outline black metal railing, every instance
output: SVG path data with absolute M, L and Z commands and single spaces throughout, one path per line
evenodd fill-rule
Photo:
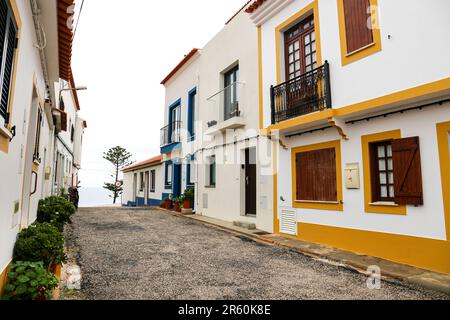
M 323 110 L 332 108 L 329 65 L 326 60 L 324 65 L 281 84 L 277 86 L 271 86 L 271 116 L 272 124 L 300 116 Z
M 177 143 L 181 142 L 181 121 L 175 121 L 166 126 L 161 129 L 161 146 L 164 146 L 169 145 L 173 143 Z

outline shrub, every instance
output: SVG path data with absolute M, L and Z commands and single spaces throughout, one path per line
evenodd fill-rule
M 39 201 L 37 216 L 37 221 L 41 223 L 51 223 L 54 225 L 62 232 L 66 223 L 71 223 L 71 216 L 75 213 L 76 209 L 74 205 L 64 198 L 60 197 L 53 197 L 55 196 Z
M 52 290 L 58 286 L 58 280 L 55 275 L 47 271 L 41 262 L 15 262 L 11 268 L 11 270 L 8 274 L 8 283 L 5 288 L 5 294 L 3 299 L 8 300 L 26 300 L 49 299 L 51 298 Z
M 32 225 L 28 228 L 21 231 L 15 244 L 14 251 L 14 261 L 20 261 L 43 262 L 44 266 L 48 269 L 52 266 L 65 262 L 66 257 L 64 251 L 64 236 L 56 227 L 48 223 L 38 224 Z

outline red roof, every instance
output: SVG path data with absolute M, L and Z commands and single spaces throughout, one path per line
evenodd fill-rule
M 266 3 L 266 0 L 255 0 L 245 11 L 248 13 L 252 13 L 257 10 L 260 6 L 262 6 L 265 1 Z
M 195 48 L 190 51 L 176 67 L 162 80 L 161 84 L 163 85 L 173 77 L 200 49 Z
M 136 169 L 147 166 L 160 163 L 164 157 L 161 155 L 158 156 L 138 163 L 136 163 L 121 170 L 124 172 L 133 171 L 131 170 Z
M 59 60 L 60 78 L 70 82 L 72 76 L 71 63 L 72 55 L 73 33 L 71 29 L 68 26 L 67 22 L 71 17 L 74 6 L 74 0 L 57 0 L 58 9 L 57 13 L 58 17 L 58 37 L 59 41 L 58 45 L 59 53 Z

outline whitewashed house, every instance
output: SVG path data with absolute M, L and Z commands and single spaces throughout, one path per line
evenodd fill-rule
M 160 155 L 141 162 L 136 163 L 122 169 L 123 175 L 123 184 L 122 205 L 128 207 L 159 206 L 163 198 L 164 186 L 163 182 L 164 176 L 164 166 L 162 162 L 162 156 Z
M 71 72 L 71 51 L 72 33 L 65 21 L 70 21 L 73 2 L 68 0 L 0 0 L 0 178 L 0 295 L 6 279 L 7 268 L 11 261 L 14 244 L 19 231 L 33 223 L 36 219 L 37 208 L 39 200 L 52 194 L 54 190 L 53 177 L 57 170 L 55 157 L 58 135 L 67 131 L 67 113 L 61 109 L 58 100 L 61 86 L 72 89 L 63 94 L 67 100 L 76 99 Z M 74 134 L 74 141 L 80 141 L 83 131 L 78 128 L 78 132 Z M 76 112 L 69 116 L 76 125 Z M 74 157 L 80 160 L 81 146 Z
M 273 230 L 272 191 L 271 142 L 260 129 L 258 83 L 257 30 L 244 10 L 240 10 L 231 20 L 227 22 L 224 28 L 200 50 L 194 48 L 162 82 L 165 87 L 166 96 L 165 113 L 165 125 L 161 132 L 161 152 L 164 156 L 165 170 L 164 184 L 166 188 L 163 197 L 178 197 L 188 187 L 195 187 L 195 213 L 231 222 L 244 222 L 270 232 Z
M 448 40 L 450 2 L 443 0 L 428 1 L 386 0 L 257 0 L 250 3 L 246 10 L 258 30 L 259 50 L 260 111 L 263 127 L 281 142 L 272 158 L 277 165 L 274 174 L 274 231 L 306 241 L 328 245 L 449 274 L 450 267 L 450 44 Z

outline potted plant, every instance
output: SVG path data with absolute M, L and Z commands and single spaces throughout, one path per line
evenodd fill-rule
M 38 209 L 37 214 L 37 221 L 41 223 L 50 223 L 57 227 L 59 231 L 63 232 L 65 224 L 71 223 L 71 216 L 75 214 L 76 210 L 75 206 L 67 200 L 61 197 L 52 196 L 45 199 L 39 201 Z
M 169 198 L 165 198 L 164 202 L 165 206 L 165 209 L 170 210 L 172 207 L 172 200 Z
M 174 199 L 174 203 L 175 211 L 177 212 L 181 212 L 181 205 L 183 201 L 183 200 L 182 196 L 179 197 Z
M 193 207 L 192 205 L 194 201 L 194 188 L 189 188 L 185 190 L 183 204 L 183 208 L 186 209 L 192 209 Z
M 24 262 L 18 261 L 13 264 L 9 273 L 8 274 L 8 283 L 5 288 L 5 296 L 1 299 L 8 300 L 50 300 L 52 297 L 53 290 L 57 288 L 59 282 L 56 276 L 45 268 L 42 262 Z
M 160 201 L 160 208 L 164 208 L 165 206 L 165 205 L 164 201 Z

